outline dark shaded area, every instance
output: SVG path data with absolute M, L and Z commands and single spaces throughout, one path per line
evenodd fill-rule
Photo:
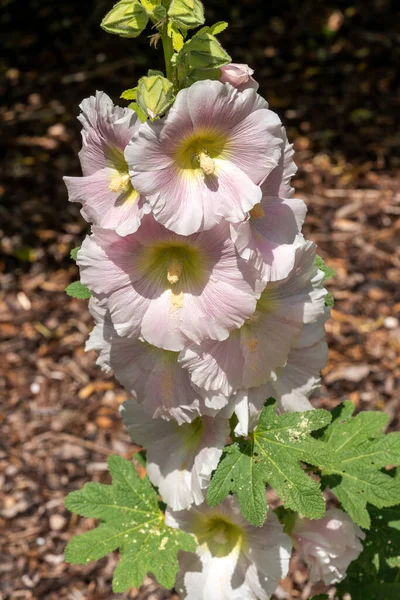
M 135 451 L 122 429 L 117 409 L 127 396 L 112 378 L 104 376 L 95 365 L 94 353 L 84 354 L 84 345 L 92 324 L 84 302 L 69 299 L 62 290 L 78 276 L 69 251 L 80 243 L 87 230 L 76 205 L 68 204 L 62 175 L 78 174 L 79 126 L 76 117 L 80 100 L 101 88 L 115 100 L 149 68 L 162 67 L 161 50 L 148 49 L 146 37 L 126 41 L 102 32 L 98 24 L 112 3 L 106 0 L 56 2 L 52 0 L 1 0 L 0 18 L 2 53 L 0 60 L 1 179 L 0 188 L 0 426 L 0 599 L 41 600 L 112 600 L 110 583 L 116 556 L 82 568 L 64 565 L 62 554 L 69 537 L 92 526 L 91 521 L 76 521 L 63 507 L 64 494 L 89 480 L 108 481 L 104 462 L 111 452 L 130 457 Z M 206 1 L 207 21 L 229 20 L 231 26 L 220 38 L 235 62 L 247 62 L 255 69 L 261 92 L 282 118 L 296 147 L 299 174 L 294 185 L 309 207 L 305 235 L 317 242 L 321 254 L 338 274 L 329 286 L 337 302 L 327 327 L 331 350 L 321 395 L 314 404 L 330 408 L 348 396 L 362 409 L 383 408 L 392 417 L 392 428 L 398 428 L 400 397 L 400 186 L 399 83 L 397 70 L 400 63 L 400 7 L 398 1 L 249 0 L 231 1 Z M 281 585 L 279 599 L 309 599 L 311 592 L 304 569 L 295 559 L 290 577 Z M 153 592 L 148 584 L 140 599 L 169 598 L 169 592 Z M 121 597 L 138 598 L 136 590 Z

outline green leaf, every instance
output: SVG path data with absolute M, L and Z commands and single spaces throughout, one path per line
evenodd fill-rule
M 228 23 L 223 21 L 220 21 L 209 27 L 208 31 L 213 35 L 217 35 L 223 31 L 228 27 Z
M 309 600 L 329 600 L 329 599 L 328 595 L 324 594 L 320 594 L 316 596 L 314 596 Z
M 316 255 L 315 262 L 316 266 L 324 273 L 324 277 L 323 281 L 325 282 L 334 277 L 336 274 L 335 270 L 328 266 L 320 256 Z
M 77 261 L 78 253 L 80 249 L 80 246 L 71 250 L 70 255 L 70 256 L 75 262 Z
M 386 467 L 400 464 L 400 432 L 384 435 L 382 431 L 388 420 L 388 416 L 381 412 L 365 411 L 360 413 L 355 417 L 351 416 L 354 409 L 352 403 L 347 401 L 341 410 L 336 410 L 335 419 L 325 432 L 321 440 L 327 442 L 333 457 L 332 465 L 327 465 L 321 469 L 324 484 L 330 487 L 352 519 L 360 526 L 368 529 L 370 525 L 370 518 L 366 507 L 368 503 L 380 508 L 392 506 L 400 502 L 400 484 L 386 472 L 381 471 Z
M 111 456 L 107 462 L 112 476 L 112 484 L 87 483 L 82 490 L 70 493 L 66 498 L 65 505 L 69 510 L 82 516 L 103 520 L 97 528 L 72 539 L 65 551 L 65 559 L 72 564 L 85 564 L 101 558 L 119 548 L 121 556 L 113 577 L 113 592 L 123 592 L 132 587 L 140 587 L 146 574 L 152 572 L 162 586 L 169 588 L 173 587 L 178 567 L 177 554 L 179 550 L 195 551 L 195 538 L 180 530 L 171 528 L 165 524 L 164 515 L 159 509 L 157 495 L 147 478 L 140 479 L 132 463 L 118 456 Z
M 87 299 L 91 297 L 91 291 L 79 281 L 75 281 L 66 287 L 65 292 L 70 296 L 77 299 Z
M 128 100 L 135 100 L 137 96 L 137 87 L 129 89 L 128 89 L 123 92 L 120 97 L 120 98 Z
M 331 308 L 334 306 L 335 301 L 333 296 L 331 292 L 327 292 L 329 293 L 325 296 L 325 306 Z
M 325 511 L 325 502 L 321 493 L 319 483 L 309 477 L 301 467 L 301 461 L 317 466 L 329 460 L 328 446 L 311 437 L 310 432 L 326 426 L 330 422 L 331 414 L 324 410 L 315 410 L 302 413 L 288 413 L 277 416 L 274 400 L 270 400 L 262 411 L 256 431 L 248 439 L 226 447 L 223 457 L 212 479 L 207 499 L 210 506 L 214 506 L 221 502 L 229 493 L 237 493 L 242 514 L 254 525 L 262 525 L 266 516 L 267 507 L 265 489 L 267 483 L 273 487 L 281 499 L 284 506 L 312 519 L 321 518 Z
M 371 527 L 363 544 L 363 551 L 355 562 L 351 563 L 348 569 L 346 579 L 337 586 L 338 597 L 342 598 L 347 593 L 351 593 L 352 600 L 378 599 L 397 600 L 400 596 L 400 505 L 390 508 L 384 508 L 379 510 L 373 507 L 369 507 L 371 519 Z
M 133 102 L 129 104 L 128 107 L 129 108 L 135 111 L 141 121 L 144 122 L 147 120 L 147 116 L 141 108 L 136 102 Z

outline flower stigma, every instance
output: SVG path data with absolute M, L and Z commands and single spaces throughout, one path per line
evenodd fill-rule
M 257 203 L 250 211 L 250 216 L 255 219 L 259 219 L 264 217 L 265 215 L 265 213 L 260 203 Z
M 182 262 L 176 258 L 171 258 L 168 263 L 167 270 L 167 279 L 170 284 L 176 284 L 179 280 L 182 274 L 183 268 Z
M 204 149 L 197 154 L 197 158 L 199 162 L 200 167 L 204 174 L 205 175 L 213 175 L 215 172 L 215 161 L 208 154 Z
M 130 177 L 129 173 L 123 173 L 116 171 L 112 176 L 111 180 L 109 184 L 109 190 L 113 192 L 126 192 L 130 184 Z

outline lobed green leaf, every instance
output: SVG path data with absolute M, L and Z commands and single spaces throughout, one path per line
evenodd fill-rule
M 165 524 L 164 515 L 159 508 L 157 495 L 148 478 L 141 479 L 130 461 L 117 456 L 111 456 L 107 462 L 112 476 L 112 484 L 87 483 L 82 490 L 70 493 L 66 498 L 65 505 L 68 509 L 82 516 L 101 519 L 102 523 L 97 528 L 72 539 L 65 551 L 65 559 L 72 564 L 86 564 L 102 557 L 119 548 L 121 557 L 114 574 L 113 592 L 123 592 L 132 587 L 139 587 L 148 573 L 152 572 L 161 585 L 168 588 L 173 587 L 178 567 L 177 554 L 180 550 L 195 551 L 195 541 L 189 534 L 169 527 Z
M 254 525 L 262 525 L 266 516 L 267 508 L 265 485 L 270 484 L 280 497 L 284 506 L 312 519 L 321 518 L 325 511 L 325 503 L 318 482 L 310 478 L 301 467 L 301 461 L 317 466 L 330 460 L 329 450 L 327 445 L 311 437 L 310 433 L 326 426 L 330 422 L 331 414 L 324 410 L 317 410 L 300 413 L 287 413 L 277 416 L 275 402 L 270 399 L 263 410 L 256 430 L 249 439 L 226 447 L 223 457 L 212 479 L 207 498 L 209 505 L 214 506 L 221 502 L 229 493 L 236 493 L 243 515 Z

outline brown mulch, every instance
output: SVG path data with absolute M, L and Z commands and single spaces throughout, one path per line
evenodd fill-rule
M 116 100 L 120 91 L 131 86 L 133 71 L 143 72 L 147 63 L 139 58 L 143 43 L 132 67 L 127 43 L 96 32 L 99 19 L 110 3 L 70 2 L 63 6 L 46 1 L 28 0 L 25 14 L 17 14 L 16 3 L 11 1 L 0 19 L 7 31 L 0 86 L 6 98 L 0 112 L 4 126 L 0 140 L 3 174 L 0 192 L 0 600 L 111 600 L 115 598 L 166 599 L 175 597 L 148 581 L 142 590 L 113 595 L 110 584 L 117 554 L 84 567 L 71 567 L 63 561 L 64 546 L 72 536 L 93 526 L 95 521 L 75 518 L 62 507 L 66 494 L 89 481 L 109 482 L 105 463 L 111 452 L 130 458 L 136 450 L 122 428 L 117 408 L 128 397 L 112 378 L 104 376 L 95 365 L 95 354 L 84 352 L 84 345 L 92 326 L 85 302 L 66 297 L 64 287 L 77 278 L 77 269 L 69 257 L 70 250 L 80 244 L 87 230 L 76 206 L 67 203 L 62 174 L 77 174 L 78 126 L 75 121 L 79 99 L 102 87 Z M 331 352 L 321 392 L 314 405 L 330 408 L 349 397 L 360 410 L 380 409 L 388 413 L 392 430 L 400 427 L 400 226 L 399 141 L 395 133 L 396 100 L 390 49 L 397 31 L 391 2 L 380 1 L 378 10 L 371 15 L 362 3 L 352 2 L 357 12 L 352 18 L 352 35 L 321 40 L 321 15 L 313 16 L 305 9 L 273 9 L 265 29 L 259 28 L 261 2 L 248 0 L 242 4 L 253 9 L 251 18 L 237 2 L 233 30 L 224 41 L 239 61 L 250 58 L 261 73 L 262 92 L 270 98 L 272 107 L 282 115 L 295 142 L 300 171 L 295 183 L 298 195 L 306 200 L 309 210 L 304 234 L 318 244 L 320 253 L 338 274 L 328 286 L 337 300 L 327 329 Z M 304 567 L 295 559 L 291 574 L 276 592 L 279 600 L 307 600 L 311 594 Z M 329 53 L 336 43 L 335 60 L 322 67 L 318 47 Z M 341 75 L 345 70 L 358 75 L 349 79 L 345 92 Z M 291 58 L 281 27 L 291 32 Z M 367 104 L 373 118 L 353 112 Z M 223 10 L 211 2 L 211 13 L 223 19 Z

